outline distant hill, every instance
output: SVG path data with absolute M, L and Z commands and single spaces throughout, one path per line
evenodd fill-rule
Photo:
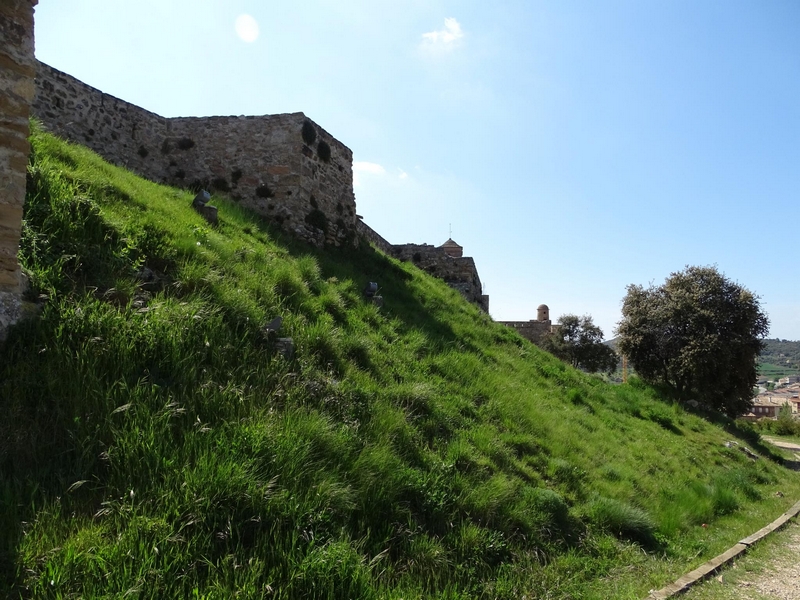
M 776 338 L 764 340 L 766 345 L 758 360 L 759 366 L 759 375 L 771 379 L 775 379 L 789 375 L 800 374 L 800 341 L 781 340 Z M 618 352 L 618 337 L 603 342 Z M 619 371 L 616 375 L 621 374 L 621 366 Z M 629 373 L 632 368 L 629 365 Z
M 800 341 L 781 340 L 776 338 L 764 340 L 766 345 L 759 358 L 759 374 L 770 379 L 796 374 L 800 374 Z

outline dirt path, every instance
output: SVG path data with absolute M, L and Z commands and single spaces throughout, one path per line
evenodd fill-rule
M 721 574 L 688 592 L 684 597 L 689 600 L 800 600 L 800 525 L 793 523 L 783 531 L 776 534 L 776 539 L 741 559 Z
M 768 436 L 762 436 L 763 440 L 777 447 L 796 452 L 800 452 L 800 444 L 794 443 L 781 440 Z

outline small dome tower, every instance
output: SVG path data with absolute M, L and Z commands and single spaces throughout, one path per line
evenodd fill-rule
M 463 257 L 463 247 L 458 244 L 450 238 L 440 247 L 448 255 L 454 258 L 459 258 Z
M 549 309 L 547 305 L 542 304 L 537 307 L 537 321 L 550 321 L 549 313 Z

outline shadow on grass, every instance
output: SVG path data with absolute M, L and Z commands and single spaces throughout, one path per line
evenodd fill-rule
M 324 278 L 335 277 L 342 281 L 347 280 L 353 281 L 357 289 L 362 290 L 370 280 L 377 282 L 384 297 L 384 312 L 399 319 L 403 324 L 405 332 L 416 330 L 422 331 L 432 343 L 439 347 L 459 341 L 457 336 L 450 325 L 436 318 L 432 313 L 430 307 L 426 307 L 414 293 L 409 284 L 414 277 L 385 255 L 363 242 L 358 248 L 335 248 L 317 249 L 297 241 L 291 240 L 282 235 L 280 242 L 293 256 L 310 255 L 317 260 Z

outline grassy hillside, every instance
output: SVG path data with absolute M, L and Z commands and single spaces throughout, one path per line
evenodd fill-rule
M 190 208 L 191 194 L 147 182 L 103 162 L 87 150 L 35 133 L 21 255 L 32 277 L 31 299 L 41 304 L 40 315 L 14 328 L 0 355 L 0 596 L 47 598 L 638 598 L 760 527 L 800 497 L 798 482 L 751 436 L 723 419 L 714 424 L 659 399 L 657 392 L 636 383 L 613 386 L 569 368 L 481 313 L 443 283 L 368 248 L 320 252 L 285 239 L 233 204 L 219 199 L 221 225 L 212 229 Z M 278 315 L 284 318 L 280 336 L 292 336 L 298 349 L 292 361 L 279 356 L 264 325 Z M 378 281 L 386 304 L 380 309 L 362 299 L 365 282 Z M 763 456 L 754 461 L 739 449 L 746 444 Z

